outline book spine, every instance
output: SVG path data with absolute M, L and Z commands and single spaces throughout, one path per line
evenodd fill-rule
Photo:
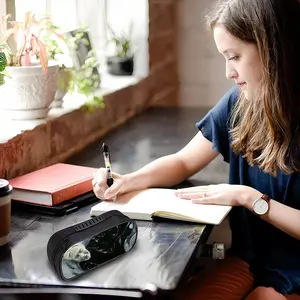
M 56 205 L 80 195 L 88 192 L 93 190 L 92 183 L 92 179 L 90 178 L 81 182 L 77 182 L 76 184 L 68 186 L 60 190 L 55 191 L 52 195 L 52 205 Z

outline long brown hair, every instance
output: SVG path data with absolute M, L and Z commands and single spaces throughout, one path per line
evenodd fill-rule
M 300 67 L 300 4 L 298 0 L 220 0 L 206 19 L 208 25 L 212 30 L 216 24 L 221 24 L 232 35 L 245 42 L 256 44 L 263 66 L 263 74 L 259 91 L 258 99 L 246 100 L 242 93 L 233 111 L 232 118 L 232 148 L 235 153 L 241 153 L 247 160 L 250 165 L 257 165 L 266 172 L 275 176 L 278 168 L 287 174 L 300 170 L 300 127 L 298 131 L 300 120 L 300 81 L 299 77 Z

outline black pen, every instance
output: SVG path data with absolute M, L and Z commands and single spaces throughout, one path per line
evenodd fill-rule
M 108 147 L 104 142 L 102 145 L 103 154 L 105 165 L 105 167 L 107 171 L 107 185 L 110 187 L 113 183 L 114 181 L 112 175 L 111 164 L 110 155 L 110 151 Z M 115 197 L 112 199 L 115 200 Z

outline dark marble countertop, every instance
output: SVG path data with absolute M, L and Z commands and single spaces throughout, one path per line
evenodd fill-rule
M 177 222 L 161 221 L 163 222 L 138 222 L 139 230 L 139 237 L 135 248 L 130 253 L 71 283 L 71 285 L 79 287 L 101 287 L 139 289 L 144 289 L 146 284 L 153 284 L 156 288 L 164 290 L 171 290 L 175 288 L 183 277 L 198 252 L 199 247 L 205 243 L 211 230 L 210 226 Z M 100 140 L 66 161 L 67 163 L 95 167 L 100 167 L 104 165 L 101 149 L 102 141 L 109 146 L 111 152 L 112 170 L 122 174 L 133 171 L 161 156 L 173 153 L 181 149 L 198 132 L 194 124 L 205 115 L 206 111 L 200 109 L 158 108 L 152 108 L 132 119 L 125 124 L 114 130 Z M 91 204 L 69 215 L 61 217 L 44 216 L 21 211 L 13 213 L 12 226 L 12 241 L 8 247 L 3 247 L 0 252 L 0 281 L 5 282 L 64 285 L 67 283 L 59 281 L 48 262 L 45 249 L 50 236 L 56 231 L 88 219 Z M 215 182 L 221 182 L 227 180 L 227 165 L 223 163 L 222 158 L 218 158 L 217 162 L 206 168 L 186 181 L 184 185 L 207 184 Z
M 145 112 L 126 122 L 125 124 L 110 132 L 99 141 L 90 145 L 83 151 L 74 156 L 66 161 L 69 163 L 95 167 L 104 167 L 104 164 L 101 147 L 103 141 L 109 146 L 111 153 L 112 167 L 113 171 L 123 174 L 134 171 L 142 167 L 146 164 L 164 155 L 168 155 L 177 151 L 184 147 L 193 137 L 198 131 L 195 125 L 207 113 L 207 109 L 199 108 L 150 108 Z M 208 184 L 224 182 L 228 182 L 228 165 L 224 162 L 222 157 L 218 156 L 215 160 L 202 170 L 189 179 L 195 184 Z

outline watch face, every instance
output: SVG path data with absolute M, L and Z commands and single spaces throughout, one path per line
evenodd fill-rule
M 268 202 L 266 200 L 262 199 L 257 199 L 253 204 L 253 209 L 256 214 L 261 215 L 265 214 L 268 210 Z

